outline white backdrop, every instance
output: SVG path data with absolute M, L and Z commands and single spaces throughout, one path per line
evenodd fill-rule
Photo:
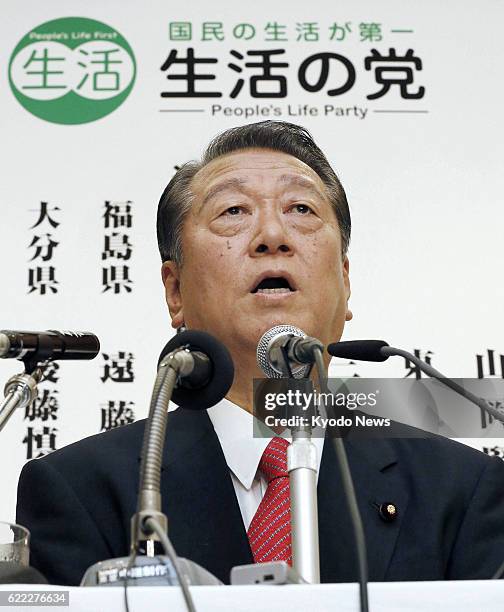
M 358 1 L 314 2 L 192 3 L 177 5 L 156 0 L 146 7 L 132 1 L 17 2 L 7 0 L 0 25 L 2 138 L 0 276 L 2 287 L 0 329 L 87 329 L 99 335 L 105 355 L 91 362 L 60 364 L 57 383 L 44 382 L 45 397 L 30 414 L 16 413 L 1 434 L 1 519 L 13 520 L 17 477 L 28 455 L 37 456 L 110 426 L 109 401 L 119 421 L 145 417 L 159 351 L 172 333 L 162 289 L 155 233 L 156 202 L 178 163 L 198 157 L 209 139 L 224 128 L 270 117 L 298 122 L 308 127 L 333 164 L 346 189 L 352 211 L 353 235 L 350 249 L 353 320 L 346 326 L 345 339 L 377 337 L 429 357 L 435 367 L 454 377 L 504 376 L 502 245 L 504 176 L 502 165 L 504 146 L 501 112 L 503 93 L 501 27 L 504 5 L 496 0 L 434 2 L 405 0 Z M 180 62 L 161 70 L 167 58 L 186 59 L 189 47 L 197 58 L 212 58 L 217 62 L 196 65 L 196 73 L 216 76 L 214 80 L 196 80 L 195 92 L 220 92 L 220 97 L 161 97 L 162 92 L 188 91 L 188 82 L 166 78 L 188 69 Z M 332 375 L 406 376 L 404 360 L 385 366 L 332 365 Z M 272 68 L 270 81 L 259 81 L 255 98 L 251 78 L 263 69 L 244 65 L 261 59 L 248 52 L 282 49 L 270 59 L 290 66 Z M 102 32 L 93 43 L 85 38 L 72 40 L 68 16 L 96 20 L 110 28 L 87 24 L 73 32 Z M 304 89 L 297 72 L 305 60 L 311 64 L 304 76 L 313 90 L 326 60 L 329 67 L 327 82 L 318 92 Z M 492 453 L 502 453 L 504 444 L 499 438 L 468 442 Z M 343 58 L 355 69 L 355 84 L 346 92 L 332 97 L 326 91 L 343 86 L 350 74 Z M 0 362 L 1 384 L 22 368 L 17 361 Z M 61 19 L 50 30 L 60 37 L 50 41 L 40 37 L 40 24 Z M 118 279 L 125 265 L 130 279 L 114 294 L 112 266 Z M 366 97 L 383 89 L 379 81 L 402 80 L 377 99 Z M 375 62 L 364 68 L 373 48 L 382 55 L 382 73 Z M 44 201 L 56 228 L 46 219 L 36 225 Z M 107 100 L 118 107 L 102 117 L 81 122 L 100 114 Z M 82 97 L 52 103 L 73 88 Z M 29 44 L 20 50 L 17 44 L 32 31 Z M 422 68 L 404 57 L 410 48 Z M 285 76 L 286 97 L 271 97 L 280 90 Z M 121 34 L 135 59 L 117 42 Z M 109 227 L 105 227 L 106 202 L 110 202 Z M 306 104 L 316 114 L 298 115 Z M 62 32 L 70 36 L 74 49 L 66 46 Z M 231 98 L 239 79 L 244 79 L 241 90 Z M 404 61 L 390 60 L 390 48 Z M 325 105 L 336 107 L 326 116 Z M 425 95 L 413 98 L 422 86 Z

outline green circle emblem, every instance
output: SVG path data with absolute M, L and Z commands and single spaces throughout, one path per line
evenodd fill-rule
M 136 74 L 136 61 L 131 47 L 121 34 L 106 24 L 91 19 L 79 17 L 67 17 L 46 22 L 27 33 L 15 47 L 9 62 L 9 82 L 14 95 L 23 107 L 35 116 L 50 122 L 61 124 L 81 124 L 91 122 L 108 115 L 121 105 L 133 88 Z

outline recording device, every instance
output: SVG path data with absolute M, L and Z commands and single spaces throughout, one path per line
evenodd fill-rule
M 90 332 L 79 332 L 52 330 L 40 332 L 26 331 L 0 330 L 0 358 L 9 358 L 34 361 L 44 361 L 48 359 L 79 360 L 92 359 L 97 356 L 100 349 L 100 344 L 98 338 Z
M 300 329 L 291 325 L 277 325 L 266 331 L 260 339 L 257 348 L 257 361 L 260 368 L 268 378 L 280 378 L 284 377 L 307 378 L 315 359 L 314 352 L 316 348 L 323 351 L 324 347 L 318 339 L 309 337 Z
M 367 361 L 380 362 L 387 360 L 391 356 L 399 356 L 409 360 L 413 363 L 429 376 L 438 380 L 445 385 L 498 420 L 504 423 L 504 415 L 495 408 L 490 405 L 483 399 L 476 396 L 437 370 L 414 355 L 405 350 L 392 347 L 386 342 L 381 340 L 357 340 L 342 342 L 332 343 L 328 345 L 327 350 L 329 354 L 335 357 Z
M 257 563 L 233 567 L 230 576 L 230 581 L 231 585 L 248 585 L 252 584 L 269 585 L 298 584 L 306 584 L 306 581 L 302 578 L 285 562 L 278 562 L 273 561 L 268 563 Z

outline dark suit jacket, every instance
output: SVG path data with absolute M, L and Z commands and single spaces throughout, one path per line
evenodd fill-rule
M 504 462 L 440 437 L 425 439 L 372 439 L 345 442 L 367 538 L 370 581 L 400 580 L 489 579 L 504 559 Z M 145 420 L 85 439 L 26 465 L 19 479 L 17 521 L 31 530 L 31 561 L 53 584 L 78 584 L 85 570 L 96 561 L 128 555 L 131 517 L 136 509 L 139 462 Z M 178 554 L 197 562 L 228 584 L 231 567 L 253 562 L 234 489 L 219 441 L 207 413 L 180 409 L 170 414 L 162 473 L 163 509 L 169 520 L 169 535 Z M 334 449 L 326 439 L 318 482 L 321 577 L 323 582 L 355 581 L 357 577 L 353 538 Z M 384 502 L 393 502 L 398 510 L 397 520 L 386 522 L 380 517 L 377 507 Z

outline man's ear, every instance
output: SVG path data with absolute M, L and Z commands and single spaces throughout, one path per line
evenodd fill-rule
M 343 276 L 344 284 L 346 295 L 346 309 L 345 320 L 350 321 L 353 317 L 353 313 L 348 307 L 348 302 L 350 298 L 351 292 L 350 282 L 349 275 L 349 259 L 345 255 L 343 263 Z
M 174 261 L 167 261 L 163 263 L 161 271 L 163 284 L 165 288 L 165 297 L 172 320 L 172 327 L 176 329 L 180 327 L 184 322 L 184 318 L 181 293 L 180 290 L 180 278 L 179 267 Z

